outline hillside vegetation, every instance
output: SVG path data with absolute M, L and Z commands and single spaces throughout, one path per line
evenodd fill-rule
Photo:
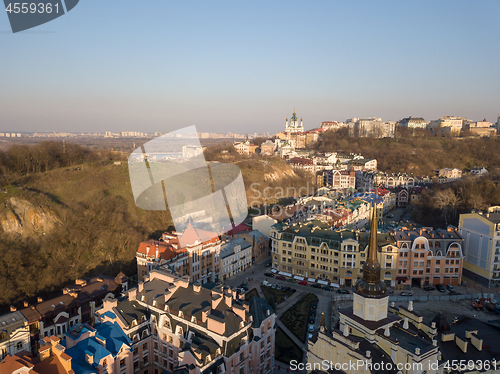
M 31 146 L 13 146 L 4 152 L 0 151 L 0 189 L 6 193 L 0 193 L 0 286 L 0 309 L 4 310 L 8 305 L 31 299 L 39 295 L 49 297 L 60 293 L 61 287 L 82 276 L 103 273 L 113 275 L 122 270 L 129 275 L 136 273 L 135 253 L 140 242 L 151 237 L 158 238 L 160 233 L 173 227 L 169 211 L 147 211 L 136 207 L 131 190 L 127 162 L 113 163 L 123 158 L 122 154 L 104 150 L 92 150 L 73 144 L 67 144 L 64 148 L 61 142 L 46 142 Z M 297 175 L 286 163 L 278 159 L 263 162 L 229 155 L 224 162 L 234 162 L 241 168 L 248 196 L 252 194 L 249 187 L 254 183 L 261 183 L 257 189 L 273 186 L 301 185 L 310 181 L 310 176 Z

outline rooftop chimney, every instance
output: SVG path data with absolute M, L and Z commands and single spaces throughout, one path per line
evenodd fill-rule
M 43 301 L 43 299 L 41 297 L 37 297 L 37 301 L 38 303 L 42 303 Z
M 24 307 L 28 307 L 29 305 L 30 304 L 26 301 L 23 302 Z
M 409 303 L 408 309 L 411 313 L 413 310 L 413 301 L 410 300 Z
M 404 329 L 408 329 L 409 328 L 408 317 L 405 317 L 403 327 Z
M 11 305 L 10 308 L 11 313 L 12 312 L 16 312 L 17 310 L 17 308 L 15 306 Z

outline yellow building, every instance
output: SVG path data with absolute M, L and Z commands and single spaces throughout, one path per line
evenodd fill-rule
M 290 226 L 280 223 L 271 227 L 272 252 L 273 268 L 287 276 L 311 278 L 332 282 L 344 286 L 349 287 L 362 276 L 362 268 L 367 257 L 367 253 L 369 234 L 364 232 L 345 230 L 334 232 L 326 222 L 319 220 L 314 220 L 307 223 Z M 383 281 L 390 286 L 394 286 L 396 281 L 398 252 L 395 240 L 390 234 L 379 233 L 377 237 L 378 243 L 378 259 L 383 265 Z
M 485 213 L 481 212 L 461 214 L 459 220 L 459 232 L 464 240 L 464 250 L 463 275 L 468 278 L 487 287 L 491 287 L 500 285 L 500 206 L 491 206 Z
M 414 311 L 411 300 L 408 308 L 401 307 L 397 310 L 389 307 L 389 296 L 381 274 L 383 270 L 379 262 L 379 244 L 377 238 L 377 221 L 373 216 L 371 226 L 367 259 L 363 265 L 363 278 L 358 280 L 355 287 L 353 306 L 339 310 L 339 319 L 332 331 L 327 331 L 326 324 L 322 321 L 320 328 L 308 342 L 307 363 L 304 368 L 309 372 L 326 372 L 365 373 L 417 373 L 436 374 L 442 370 L 439 366 L 440 354 L 438 346 L 436 325 L 429 327 L 423 324 L 423 317 Z

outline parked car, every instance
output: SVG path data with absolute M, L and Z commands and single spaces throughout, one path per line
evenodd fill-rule
M 310 332 L 313 332 L 314 330 L 314 325 L 312 324 L 310 324 L 308 328 L 309 333 Z
M 349 291 L 344 289 L 337 289 L 337 290 L 336 292 L 340 294 L 349 294 Z
M 436 289 L 436 288 L 430 285 L 426 285 L 424 288 L 425 291 L 431 291 Z
M 274 277 L 274 274 L 272 273 L 266 272 L 268 273 L 264 273 L 265 276 L 270 277 Z
M 276 288 L 277 290 L 281 290 L 284 288 L 280 285 L 277 285 Z
M 314 316 L 315 318 L 316 314 L 316 310 L 311 310 L 310 312 L 310 316 Z
M 450 290 L 449 295 L 461 295 L 461 293 L 455 291 L 451 291 Z
M 313 335 L 312 333 L 308 333 L 308 340 L 312 339 Z
M 247 284 L 242 284 L 238 287 L 240 288 L 244 290 L 244 291 L 248 291 L 250 289 L 245 285 Z
M 291 278 L 290 279 L 289 277 L 288 282 L 295 283 L 295 279 Z
M 297 284 L 303 285 L 307 285 L 308 284 L 307 281 L 301 281 Z
M 323 290 L 329 291 L 333 291 L 333 287 L 329 286 L 325 286 L 324 285 Z
M 316 323 L 315 322 L 315 317 L 310 317 L 309 319 L 309 323 L 312 324 Z
M 276 279 L 279 280 L 285 280 L 287 279 L 283 276 L 277 276 Z
M 270 262 L 268 262 L 264 265 L 267 267 L 273 266 L 272 265 L 272 263 Z
M 400 293 L 400 296 L 412 296 L 412 293 L 410 292 L 404 292 Z
M 443 285 L 442 284 L 438 284 L 437 286 L 436 284 L 436 289 L 439 291 L 445 293 L 443 292 L 447 292 L 446 291 Z
M 455 290 L 453 286 L 454 285 L 448 284 L 446 285 L 446 289 L 450 291 L 451 292 L 455 292 Z
M 311 308 L 313 309 L 317 309 L 317 303 L 311 303 Z
M 320 289 L 323 287 L 321 285 L 317 284 L 312 284 L 311 287 Z

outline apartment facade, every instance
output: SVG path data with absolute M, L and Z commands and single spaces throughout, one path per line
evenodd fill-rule
M 132 342 L 134 371 L 143 374 L 156 374 L 166 370 L 173 372 L 204 373 L 233 373 L 250 374 L 271 372 L 274 364 L 275 313 L 265 300 L 254 297 L 249 302 L 241 301 L 235 290 L 214 283 L 202 286 L 197 282 L 190 282 L 188 277 L 180 277 L 170 266 L 159 266 L 150 272 L 148 277 L 135 288 L 128 291 L 124 297 L 106 299 L 102 309 L 97 312 L 99 321 L 118 324 Z
M 220 259 L 221 263 L 221 279 L 224 280 L 233 276 L 247 269 L 252 263 L 252 246 L 242 238 L 234 238 L 221 245 Z
M 269 237 L 256 230 L 249 231 L 244 231 L 232 234 L 233 238 L 241 238 L 251 245 L 252 249 L 252 262 L 258 262 L 268 257 L 270 253 Z M 271 219 L 274 225 L 276 221 Z
M 334 232 L 326 222 L 318 220 L 314 220 L 304 224 L 289 226 L 278 223 L 271 228 L 272 252 L 272 260 L 273 268 L 290 276 L 298 276 L 306 278 L 313 278 L 336 283 L 342 286 L 351 287 L 362 275 L 362 267 L 367 257 L 367 253 L 369 233 L 345 230 Z M 396 279 L 397 251 L 396 242 L 390 234 L 378 233 L 378 255 L 382 268 L 383 280 L 389 285 L 394 286 Z
M 460 234 L 464 239 L 464 268 L 463 272 L 464 276 L 488 287 L 496 286 L 500 285 L 500 206 L 491 206 L 484 212 L 461 214 L 459 220 L 459 230 Z
M 414 176 L 410 174 L 400 173 L 386 173 L 379 171 L 356 171 L 356 189 L 366 192 L 374 188 L 382 187 L 387 188 L 404 187 L 409 188 L 414 187 L 416 181 Z
M 325 170 L 323 173 L 324 181 L 324 185 L 330 188 L 335 189 L 347 189 L 351 188 L 354 189 L 356 185 L 355 173 L 354 169 L 346 170 L 333 169 L 329 170 Z
M 446 230 L 439 229 L 425 228 L 417 230 L 399 230 L 394 233 L 399 253 L 397 265 L 397 283 L 396 288 L 401 289 L 405 289 L 412 286 L 417 287 L 422 287 L 426 285 L 448 284 L 455 285 L 459 285 L 462 281 L 462 274 L 464 257 L 463 252 L 463 240 L 458 231 L 450 227 Z
M 12 307 L 11 308 L 11 312 L 0 316 L 0 361 L 9 355 L 14 356 L 16 353 L 30 350 L 30 338 L 29 329 L 27 321 L 22 314 Z
M 418 128 L 420 129 L 424 129 L 427 127 L 427 123 L 423 118 L 419 117 L 412 117 L 410 116 L 399 121 L 399 126 L 405 127 L 410 129 L 414 129 Z
M 268 140 L 263 143 L 260 145 L 261 155 L 274 155 L 276 149 L 276 145 L 273 141 L 269 140 Z
M 189 223 L 183 233 L 173 232 L 168 232 L 164 233 L 159 241 L 149 240 L 140 244 L 136 255 L 138 271 L 138 279 L 142 281 L 156 265 L 162 261 L 167 262 L 177 270 L 181 276 L 186 275 L 203 284 L 210 282 L 217 282 L 220 278 L 220 263 L 219 259 L 221 246 L 221 241 L 219 237 L 216 233 L 195 228 Z

